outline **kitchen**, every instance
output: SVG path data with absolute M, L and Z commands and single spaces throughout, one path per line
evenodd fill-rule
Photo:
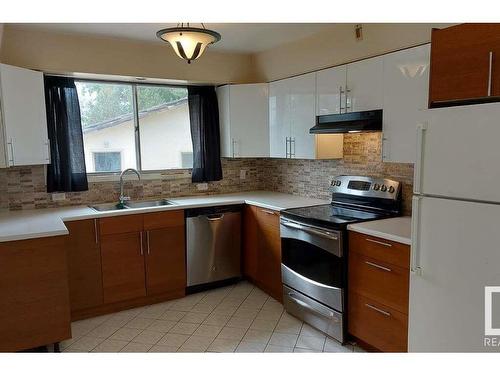
M 499 24 L 338 24 L 313 26 L 266 24 L 269 31 L 277 33 L 275 45 L 230 52 L 231 43 L 258 30 L 247 24 L 206 24 L 197 31 L 214 37 L 213 44 L 192 59 L 165 43 L 175 26 L 160 30 L 156 24 L 141 24 L 138 38 L 160 38 L 159 43 L 127 39 L 127 26 L 98 24 L 3 24 L 0 56 L 2 115 L 0 186 L 0 257 L 1 261 L 0 350 L 4 352 L 30 351 L 81 352 L 223 352 L 464 352 L 491 351 L 486 342 L 484 293 L 498 281 L 494 248 L 497 193 L 493 161 L 498 157 L 492 123 L 499 116 L 500 76 L 494 59 L 500 33 Z M 346 35 L 341 57 L 318 53 L 313 64 L 300 60 L 284 65 L 301 45 L 318 43 L 331 35 Z M 110 69 L 111 55 L 147 49 L 153 62 L 139 69 L 140 57 Z M 91 61 L 80 58 L 92 50 L 103 54 Z M 19 43 L 36 30 L 40 41 Z M 160 70 L 154 62 L 166 60 L 171 71 Z M 473 237 L 466 234 L 480 223 L 481 229 Z M 209 64 L 225 59 L 226 68 Z M 483 249 L 473 254 L 466 251 L 479 245 Z M 117 44 L 110 53 L 103 52 L 112 42 Z M 225 50 L 215 48 L 227 39 Z M 72 131 L 59 133 L 62 125 Z

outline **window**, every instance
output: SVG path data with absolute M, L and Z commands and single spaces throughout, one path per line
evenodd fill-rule
M 86 81 L 76 81 L 78 91 L 81 113 L 87 173 L 115 173 L 127 168 L 135 168 L 143 171 L 167 169 L 192 168 L 192 148 L 187 97 L 187 89 L 181 87 Z

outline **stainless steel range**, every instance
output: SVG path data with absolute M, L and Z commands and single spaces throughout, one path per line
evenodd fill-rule
M 398 181 L 361 176 L 347 176 L 343 175 L 333 179 L 331 183 L 332 200 L 331 204 L 290 209 L 281 212 L 280 228 L 282 247 L 282 261 L 283 303 L 287 311 L 339 341 L 344 342 L 346 337 L 347 275 L 347 224 L 385 218 L 400 215 L 401 197 L 401 185 Z

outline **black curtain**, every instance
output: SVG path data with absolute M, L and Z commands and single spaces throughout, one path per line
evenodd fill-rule
M 48 135 L 50 142 L 51 164 L 47 166 L 47 192 L 71 192 L 88 190 L 83 141 L 79 101 L 74 79 L 65 77 L 45 76 L 45 93 L 47 116 Z
M 191 133 L 193 146 L 193 161 L 192 182 L 200 182 L 217 181 L 222 179 L 222 171 L 220 155 L 220 138 L 218 105 L 215 87 L 211 86 L 188 86 L 188 97 Z

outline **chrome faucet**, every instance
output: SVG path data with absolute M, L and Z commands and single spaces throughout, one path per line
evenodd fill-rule
M 124 170 L 123 170 L 120 175 L 120 189 L 119 204 L 123 205 L 126 201 L 130 200 L 130 197 L 126 196 L 124 196 L 123 189 L 123 182 L 124 184 L 123 177 L 124 175 L 129 172 L 132 172 L 136 174 L 139 180 L 141 180 L 141 176 L 139 172 L 136 169 L 132 168 L 128 168 Z

